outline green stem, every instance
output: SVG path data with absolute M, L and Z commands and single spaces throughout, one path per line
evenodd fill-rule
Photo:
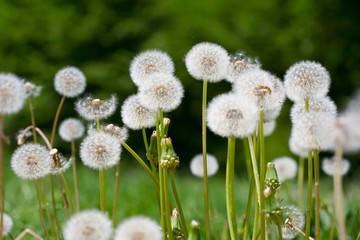
M 165 213 L 165 217 L 167 229 L 169 239 L 172 240 L 173 240 L 173 236 L 171 224 L 171 217 L 170 219 L 171 213 L 170 204 L 168 190 L 168 178 L 167 169 L 163 169 L 162 174 L 163 172 L 163 189 L 164 197 Z
M 300 157 L 299 160 L 298 177 L 298 205 L 301 210 L 305 209 L 304 208 L 303 190 L 304 178 L 304 161 L 305 163 L 304 157 Z
M 113 202 L 112 217 L 113 226 L 116 226 L 116 210 L 118 199 L 119 192 L 120 174 L 120 162 L 119 160 L 116 167 L 115 178 L 115 189 Z
M 266 168 L 265 151 L 265 144 L 264 137 L 263 122 L 264 120 L 263 113 L 261 110 L 259 120 L 259 127 L 258 132 L 259 136 L 260 156 L 260 193 L 261 191 L 260 198 L 260 227 L 261 235 L 260 240 L 265 240 L 266 236 L 265 214 L 265 203 L 264 194 L 261 194 L 264 192 L 265 184 L 265 172 Z
M 32 97 L 29 97 L 28 102 L 29 100 L 29 109 L 31 118 L 31 122 L 33 129 L 33 140 L 36 144 L 37 140 L 37 137 L 35 127 L 36 129 L 36 124 L 35 120 L 34 109 L 32 102 Z
M 186 225 L 186 221 L 184 215 L 181 203 L 177 190 L 175 182 L 174 172 L 172 169 L 170 172 L 170 178 L 172 190 L 177 206 L 179 212 L 181 223 L 181 227 L 184 234 L 185 239 L 187 238 L 188 234 Z
M 315 187 L 315 239 L 317 240 L 321 239 L 320 236 L 320 172 L 319 157 L 319 153 L 316 149 L 314 152 L 314 167 Z
M 73 182 L 74 188 L 75 197 L 76 207 L 76 211 L 79 212 L 80 210 L 80 206 L 79 193 L 78 189 L 77 174 L 76 163 L 76 159 L 75 150 L 76 152 L 75 145 L 75 141 L 71 141 L 71 157 L 73 158 L 72 167 Z
M 249 151 L 249 147 L 246 139 L 243 139 L 243 147 L 245 155 L 246 168 L 249 181 L 251 178 L 252 180 L 252 174 L 251 159 Z
M 288 203 L 293 204 L 293 202 L 294 202 L 288 187 L 288 182 L 286 181 L 284 182 L 283 182 L 281 186 L 282 186 L 286 194 L 287 200 L 288 198 Z
M 65 100 L 65 96 L 64 95 L 61 99 L 57 109 L 53 124 L 51 134 L 50 142 L 53 147 L 54 144 L 55 133 L 56 131 L 57 125 L 59 118 L 62 107 Z
M 259 196 L 261 195 L 260 186 L 259 174 L 258 169 L 256 157 L 255 152 L 253 145 L 253 142 L 251 137 L 248 137 L 248 141 L 249 145 L 250 153 L 252 164 L 253 173 L 255 184 L 257 194 L 258 198 L 257 198 L 259 202 Z M 259 204 L 260 206 L 260 201 Z
M 104 186 L 105 188 L 104 181 L 104 170 L 105 169 L 101 168 L 99 170 L 99 182 L 100 198 L 100 210 L 103 212 L 105 212 L 105 193 Z
M 305 235 L 305 240 L 308 240 L 310 236 L 311 220 L 312 199 L 312 195 L 313 177 L 313 170 L 312 151 L 309 150 L 308 153 L 308 179 L 307 198 L 306 216 Z
M 204 194 L 204 202 L 205 220 L 205 224 L 206 240 L 210 240 L 210 221 L 209 200 L 209 189 L 208 184 L 207 163 L 207 145 L 206 124 L 206 119 L 207 97 L 207 87 L 208 83 L 205 79 L 203 82 L 202 103 L 202 143 L 203 165 L 203 172 Z
M 237 239 L 236 229 L 236 222 L 235 205 L 234 184 L 234 171 L 235 147 L 236 139 L 233 137 L 229 137 L 228 140 L 227 160 L 226 173 L 226 200 L 227 212 L 228 222 L 231 239 L 233 240 Z
M 66 179 L 63 173 L 60 173 L 61 178 L 64 186 L 65 192 L 67 196 L 68 200 L 70 204 L 70 207 L 73 213 L 75 212 L 75 208 L 72 197 L 70 189 Z
M 61 230 L 60 225 L 58 219 L 56 205 L 55 195 L 54 190 L 54 186 L 53 175 L 50 175 L 50 187 L 52 203 L 53 212 L 54 216 L 57 229 L 57 232 L 60 232 Z
M 57 232 L 51 217 L 49 206 L 46 194 L 46 190 L 45 185 L 43 179 L 40 179 L 42 190 L 44 194 L 45 207 L 47 215 L 48 220 L 52 234 L 56 239 L 60 239 L 59 238 L 58 232 Z
M 35 178 L 34 183 L 35 187 L 37 196 L 37 200 L 38 204 L 39 212 L 41 223 L 45 233 L 47 239 L 50 239 L 49 233 L 48 233 L 46 225 L 44 219 L 43 213 L 42 211 L 41 196 L 37 180 Z
M 249 183 L 250 183 L 248 195 L 246 209 L 246 216 L 245 220 L 244 233 L 243 238 L 244 240 L 248 240 L 249 238 L 249 227 L 251 211 L 251 207 L 253 199 L 254 185 L 254 177 L 251 175 Z M 249 160 L 250 162 L 250 159 Z
M 145 128 L 142 128 L 142 132 L 144 144 L 147 156 L 151 157 L 150 156 L 150 152 L 148 143 L 147 138 L 146 132 Z M 155 177 L 156 171 L 156 167 L 154 163 L 150 158 L 149 160 L 152 171 Z
M 252 233 L 253 235 L 252 239 L 254 240 L 258 238 L 259 235 L 257 235 L 259 226 L 259 208 L 260 208 L 259 204 L 256 204 L 255 207 L 254 220 L 253 233 Z M 256 202 L 260 202 L 259 201 L 258 195 L 257 195 L 254 196 Z
M 3 136 L 3 115 L 0 114 L 0 240 L 4 239 L 3 238 L 3 214 L 5 211 L 5 196 L 4 183 L 4 179 L 3 158 L 3 144 L 2 140 Z

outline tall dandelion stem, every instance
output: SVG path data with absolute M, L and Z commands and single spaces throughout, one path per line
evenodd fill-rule
M 38 205 L 40 218 L 43 229 L 46 235 L 46 238 L 49 239 L 50 239 L 49 232 L 48 234 L 47 228 L 45 223 L 43 213 L 42 211 L 41 196 L 38 182 L 35 178 L 34 183 L 35 187 L 37 196 Z
M 169 240 L 173 240 L 173 235 L 171 226 L 170 213 L 171 213 L 169 196 L 168 191 L 168 174 L 167 169 L 163 169 L 162 171 L 163 175 L 163 185 L 164 198 L 165 210 L 165 217 L 167 229 Z
M 311 219 L 312 199 L 312 195 L 313 175 L 313 162 L 312 151 L 309 150 L 308 153 L 308 179 L 307 198 L 306 217 L 305 234 L 305 238 L 306 240 L 309 239 L 310 233 L 311 223 Z
M 304 178 L 304 164 L 305 160 L 304 157 L 300 157 L 299 160 L 298 177 L 298 205 L 301 210 L 305 209 L 304 208 L 303 190 Z
M 119 192 L 120 174 L 120 160 L 117 164 L 116 168 L 115 177 L 115 189 L 113 202 L 112 217 L 113 226 L 116 226 L 116 210 L 118 199 Z
M 3 131 L 3 115 L 0 114 L 0 195 L 1 193 L 0 198 L 0 240 L 2 240 L 3 234 L 3 215 L 5 203 L 4 179 L 3 172 L 4 174 L 3 167 L 3 145 L 2 141 Z
M 35 127 L 36 127 L 35 116 L 34 111 L 34 107 L 32 103 L 32 97 L 29 97 L 29 109 L 31 118 L 31 122 L 33 129 L 33 139 L 36 144 L 37 140 L 37 137 Z
M 227 160 L 226 177 L 226 199 L 227 213 L 230 235 L 232 240 L 238 239 L 237 238 L 236 229 L 236 222 L 235 205 L 234 184 L 234 177 L 235 149 L 235 145 L 236 141 L 235 137 L 229 137 L 228 140 Z
M 104 186 L 105 188 L 104 183 L 104 170 L 105 169 L 101 168 L 99 170 L 99 182 L 100 198 L 100 210 L 103 212 L 105 212 L 105 193 Z
M 59 119 L 60 113 L 66 97 L 64 96 L 63 95 L 58 106 L 54 120 L 52 128 L 50 142 L 52 146 L 54 142 L 55 134 L 56 130 L 58 121 Z
M 262 194 L 264 191 L 266 163 L 265 156 L 265 143 L 264 139 L 263 118 L 263 114 L 264 115 L 262 111 L 260 111 L 259 124 L 258 134 L 259 134 L 260 155 L 260 207 L 260 222 L 261 240 L 265 240 L 266 236 L 265 215 L 265 202 L 264 195 Z
M 75 147 L 75 140 L 71 141 L 71 157 L 73 158 L 72 167 L 73 181 L 75 196 L 76 207 L 76 211 L 79 212 L 80 210 L 80 206 L 79 193 L 78 189 L 77 174 L 76 164 Z
M 320 173 L 319 156 L 319 152 L 315 150 L 313 153 L 314 153 L 314 168 L 315 188 L 315 239 L 317 240 L 321 239 L 320 236 Z

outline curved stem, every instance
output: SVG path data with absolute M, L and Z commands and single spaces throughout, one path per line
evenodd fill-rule
M 236 222 L 235 205 L 234 184 L 234 171 L 235 147 L 236 139 L 233 137 L 229 137 L 228 140 L 227 162 L 226 171 L 226 200 L 227 212 L 228 222 L 231 239 L 233 240 L 237 239 L 236 230 Z
M 52 128 L 50 142 L 52 146 L 54 142 L 55 134 L 56 130 L 58 121 L 62 107 L 65 100 L 65 96 L 62 96 L 62 97 L 58 106 L 54 120 Z

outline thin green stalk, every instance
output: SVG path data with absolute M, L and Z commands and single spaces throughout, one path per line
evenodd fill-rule
M 66 218 L 68 218 L 70 214 L 69 213 L 69 203 L 67 199 L 66 192 L 64 191 L 62 181 L 59 175 L 56 175 L 57 181 L 59 188 L 60 194 L 61 192 L 61 197 L 63 209 L 66 216 Z
M 230 234 L 232 240 L 238 239 L 237 238 L 236 230 L 237 230 L 236 224 L 235 203 L 235 198 L 234 191 L 235 193 L 234 184 L 234 179 L 235 147 L 236 139 L 233 137 L 229 137 L 228 140 L 227 160 L 226 171 L 226 197 L 227 215 Z
M 317 240 L 321 239 L 320 234 L 320 172 L 319 157 L 319 153 L 316 149 L 314 152 L 314 168 L 315 188 L 315 239 Z
M 303 187 L 304 181 L 304 164 L 305 160 L 304 157 L 300 157 L 299 160 L 298 177 L 298 205 L 301 210 L 305 209 L 304 208 L 303 190 L 304 186 Z
M 257 236 L 259 225 L 259 208 L 260 208 L 259 204 L 255 204 L 255 208 L 254 219 L 253 224 L 254 222 L 252 239 L 254 240 L 258 238 L 258 234 Z M 257 195 L 254 196 L 256 202 L 259 202 L 259 199 Z
M 76 211 L 79 212 L 80 210 L 80 205 L 79 194 L 78 187 L 77 176 L 76 161 L 76 157 L 75 150 L 76 152 L 75 145 L 75 140 L 71 141 L 71 157 L 73 158 L 72 167 L 73 183 L 74 187 L 75 199 L 76 207 Z
M 116 211 L 118 199 L 119 192 L 120 174 L 120 160 L 117 164 L 116 168 L 115 177 L 115 189 L 113 202 L 112 217 L 113 226 L 116 226 Z
M 252 138 L 250 137 L 248 137 L 248 141 L 249 145 L 251 159 L 252 163 L 253 175 L 255 183 L 256 191 L 258 198 L 258 202 L 259 200 L 259 196 L 261 195 L 260 186 L 259 174 L 258 170 L 256 157 L 255 152 L 253 145 Z M 260 201 L 259 204 L 260 206 Z
M 207 145 L 206 124 L 206 119 L 207 97 L 207 87 L 208 83 L 205 79 L 203 82 L 202 103 L 202 143 L 203 165 L 203 172 L 204 194 L 204 202 L 205 220 L 205 224 L 206 240 L 210 240 L 210 221 L 209 200 L 209 189 L 208 184 L 207 163 Z
M 170 179 L 172 190 L 176 203 L 179 213 L 181 222 L 181 226 L 185 239 L 186 239 L 188 235 L 186 222 L 182 208 L 181 202 L 178 194 L 175 182 L 174 172 L 172 169 L 170 172 Z
M 38 204 L 39 212 L 41 223 L 47 239 L 50 239 L 49 233 L 48 233 L 46 225 L 44 219 L 43 213 L 42 211 L 41 196 L 37 180 L 35 178 L 34 183 L 35 187 L 37 196 L 37 200 Z
M 308 179 L 307 198 L 306 216 L 305 235 L 305 240 L 308 240 L 310 236 L 311 220 L 312 199 L 312 195 L 313 177 L 313 164 L 312 151 L 308 151 Z
M 245 158 L 246 168 L 249 181 L 252 177 L 252 176 L 251 159 L 249 151 L 249 147 L 246 139 L 243 139 L 243 147 L 245 155 Z
M 278 240 L 282 240 L 283 239 L 282 234 L 282 224 L 278 223 L 275 225 L 277 225 L 278 235 Z
M 264 117 L 263 116 L 263 112 L 261 111 L 260 113 L 259 122 L 258 137 L 259 135 L 260 156 L 260 193 L 261 191 L 260 198 L 260 228 L 261 234 L 260 238 L 261 240 L 265 240 L 266 236 L 265 213 L 265 203 L 264 194 L 261 194 L 264 192 L 265 184 L 265 172 L 266 168 L 265 151 L 265 143 L 264 138 L 263 121 Z
M 75 208 L 72 197 L 70 189 L 66 179 L 63 173 L 60 173 L 60 174 L 64 187 L 67 198 L 70 205 L 70 207 L 73 213 L 75 212 Z
M 147 139 L 146 130 L 145 128 L 142 128 L 142 132 L 144 144 L 147 156 L 150 156 L 150 152 L 148 143 Z M 151 160 L 149 160 L 152 171 L 155 176 L 156 173 L 156 167 L 153 161 Z
M 100 203 L 100 210 L 103 212 L 105 212 L 105 191 L 104 187 L 105 189 L 104 182 L 104 170 L 105 169 L 101 168 L 99 170 L 99 181 Z
M 32 98 L 31 95 L 28 99 L 29 103 L 29 109 L 31 118 L 31 122 L 33 129 L 33 139 L 36 144 L 37 141 L 37 137 L 35 128 L 36 126 L 34 111 L 34 108 L 32 102 Z
M 57 231 L 52 220 L 51 213 L 50 215 L 49 203 L 48 203 L 45 185 L 43 179 L 40 179 L 41 185 L 44 195 L 45 207 L 47 215 L 48 220 L 52 234 L 56 239 L 59 239 L 59 236 Z
M 60 225 L 58 219 L 56 207 L 55 195 L 54 190 L 54 186 L 53 175 L 50 175 L 50 189 L 51 193 L 52 203 L 53 212 L 54 216 L 57 229 L 57 232 L 61 231 Z
M 174 238 L 172 233 L 171 222 L 171 217 L 170 219 L 171 214 L 170 203 L 168 191 L 168 178 L 167 169 L 163 169 L 162 174 L 163 172 L 163 187 L 164 197 L 165 213 L 165 217 L 167 229 L 168 235 L 169 240 L 173 240 Z
M 3 132 L 3 115 L 0 114 L 0 195 L 1 193 L 0 198 L 0 240 L 4 239 L 3 238 L 3 214 L 5 211 L 5 194 L 4 185 L 4 181 L 3 158 L 3 144 L 2 140 Z
M 57 109 L 53 124 L 52 128 L 50 142 L 52 146 L 54 143 L 55 134 L 57 126 L 57 125 L 59 118 L 62 107 L 65 100 L 65 96 L 64 95 L 61 99 Z
M 247 201 L 246 210 L 246 214 L 244 230 L 243 240 L 248 240 L 249 238 L 250 217 L 251 213 L 251 207 L 253 199 L 254 185 L 254 177 L 251 175 L 249 183 L 249 189 Z

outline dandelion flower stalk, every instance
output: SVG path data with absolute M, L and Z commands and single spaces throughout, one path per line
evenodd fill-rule
M 229 137 L 228 140 L 227 164 L 226 173 L 226 201 L 227 209 L 228 221 L 231 239 L 237 239 L 237 238 L 236 229 L 237 231 L 236 222 L 235 206 L 234 185 L 234 173 L 235 151 L 235 145 L 236 141 L 235 137 Z
M 38 182 L 35 178 L 34 183 L 35 187 L 37 196 L 39 212 L 40 217 L 42 226 L 46 235 L 46 238 L 49 239 L 50 239 L 49 233 L 48 233 L 47 229 L 43 215 L 42 211 L 41 196 L 39 188 L 39 186 Z
M 112 217 L 112 221 L 114 227 L 116 224 L 116 211 L 118 199 L 119 192 L 120 178 L 120 160 L 117 164 L 116 168 L 115 177 L 115 188 L 113 202 Z
M 57 130 L 57 125 L 61 111 L 63 105 L 66 97 L 64 96 L 62 96 L 62 97 L 59 104 L 55 115 L 53 124 L 52 128 L 50 141 L 51 145 L 53 145 L 55 136 L 56 128 Z
M 5 197 L 4 192 L 5 194 L 4 188 L 3 161 L 3 144 L 2 140 L 3 132 L 3 116 L 4 115 L 0 114 L 0 192 L 1 196 L 0 203 L 0 240 L 2 240 L 3 232 L 3 220 L 4 222 L 3 214 L 2 214 L 5 210 Z
M 314 169 L 315 189 L 315 239 L 321 239 L 320 236 L 320 190 L 319 186 L 320 182 L 320 170 L 319 157 L 319 153 L 316 149 L 314 152 L 313 150 L 314 160 Z
M 305 160 L 304 157 L 299 157 L 299 161 L 298 176 L 298 205 L 301 210 L 305 209 L 304 208 L 303 197 L 303 192 L 304 174 L 304 164 Z
M 312 200 L 312 191 L 313 173 L 313 164 L 312 151 L 309 150 L 308 153 L 308 179 L 307 198 L 306 216 L 305 235 L 305 239 L 309 239 L 310 234 L 311 222 L 311 218 Z
M 259 195 L 260 201 L 260 222 L 261 240 L 265 240 L 266 236 L 265 215 L 265 203 L 264 194 L 261 194 L 264 192 L 265 176 L 266 165 L 265 158 L 265 144 L 264 140 L 263 121 L 263 111 L 260 111 L 259 124 L 259 131 L 260 159 L 260 197 Z
M 79 193 L 78 189 L 77 174 L 76 163 L 76 159 L 75 150 L 76 152 L 75 142 L 73 139 L 71 142 L 71 158 L 73 158 L 72 167 L 73 181 L 75 196 L 76 207 L 76 211 L 79 212 L 80 210 L 80 206 Z

